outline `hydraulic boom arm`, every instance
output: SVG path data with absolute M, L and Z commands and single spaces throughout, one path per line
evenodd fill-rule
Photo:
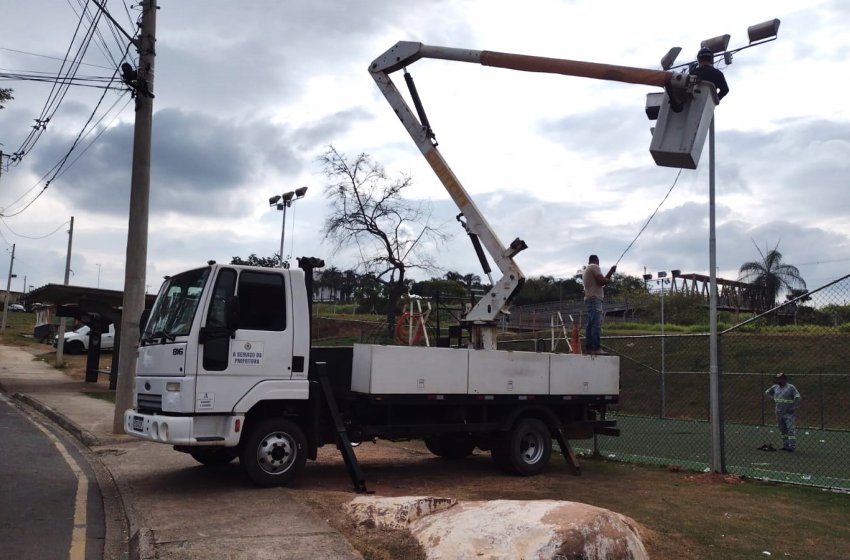
M 527 246 L 522 240 L 516 239 L 508 246 L 504 246 L 437 149 L 431 130 L 414 90 L 414 100 L 420 119 L 410 108 L 388 75 L 423 58 L 430 58 L 474 63 L 523 71 L 551 73 L 656 86 L 668 88 L 679 75 L 670 72 L 516 54 L 438 47 L 402 41 L 374 60 L 369 69 L 371 75 L 408 132 L 465 218 L 464 226 L 472 239 L 486 272 L 490 272 L 480 250 L 479 239 L 502 273 L 502 277 L 494 283 L 493 288 L 467 313 L 466 320 L 472 327 L 472 345 L 476 348 L 496 349 L 496 319 L 503 313 L 507 313 L 506 306 L 521 287 L 525 278 L 513 257 Z

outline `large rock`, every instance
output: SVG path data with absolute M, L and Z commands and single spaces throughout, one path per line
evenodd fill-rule
M 347 515 L 353 520 L 356 525 L 369 528 L 392 529 L 407 529 L 411 523 L 424 516 L 450 508 L 456 504 L 456 500 L 449 498 L 406 496 L 401 497 L 359 496 L 344 506 Z
M 552 500 L 526 501 L 497 500 L 453 503 L 440 498 L 389 498 L 369 497 L 355 499 L 359 506 L 349 506 L 349 512 L 356 511 L 363 515 L 358 522 L 369 526 L 401 528 L 405 523 L 423 547 L 431 560 L 475 559 L 479 560 L 512 559 L 534 560 L 553 559 L 612 560 L 621 559 L 638 560 L 649 559 L 639 534 L 637 524 L 629 518 L 614 512 L 585 504 Z M 378 515 L 370 522 L 368 512 L 373 512 Z

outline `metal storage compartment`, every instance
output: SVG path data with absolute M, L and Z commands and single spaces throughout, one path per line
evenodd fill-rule
M 355 344 L 354 351 L 351 389 L 356 392 L 370 394 L 467 394 L 469 350 L 463 349 L 395 346 Z
M 651 141 L 650 152 L 657 165 L 678 168 L 696 169 L 698 164 L 715 107 L 718 102 L 715 86 L 707 81 L 693 87 L 693 96 L 687 97 L 682 111 L 677 113 L 670 108 L 669 95 L 665 94 Z
M 527 395 L 547 395 L 549 391 L 549 355 L 529 352 L 476 350 L 469 353 L 469 394 L 502 395 L 506 394 Z
M 550 395 L 573 395 L 578 396 L 601 395 L 619 395 L 619 356 L 594 356 L 571 354 L 550 355 Z

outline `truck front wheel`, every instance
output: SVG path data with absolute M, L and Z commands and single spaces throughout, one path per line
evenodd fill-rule
M 256 484 L 263 487 L 282 486 L 292 482 L 305 466 L 307 449 L 305 436 L 299 426 L 290 420 L 275 418 L 259 422 L 249 433 L 241 449 L 240 462 L 249 478 Z
M 535 418 L 524 418 L 517 422 L 504 438 L 495 441 L 491 453 L 497 465 L 509 474 L 517 474 L 521 476 L 530 476 L 540 473 L 546 466 L 550 460 L 552 449 L 552 442 L 551 433 L 545 423 Z

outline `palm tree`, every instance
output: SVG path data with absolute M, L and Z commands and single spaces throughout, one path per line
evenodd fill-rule
M 791 290 L 799 287 L 805 290 L 806 284 L 797 267 L 782 262 L 783 256 L 778 250 L 779 241 L 774 249 L 762 252 L 756 244 L 756 248 L 761 258 L 761 261 L 752 261 L 742 264 L 739 270 L 739 281 L 748 282 L 757 288 L 764 296 L 764 308 L 769 309 L 774 307 L 778 295 L 781 289 Z

